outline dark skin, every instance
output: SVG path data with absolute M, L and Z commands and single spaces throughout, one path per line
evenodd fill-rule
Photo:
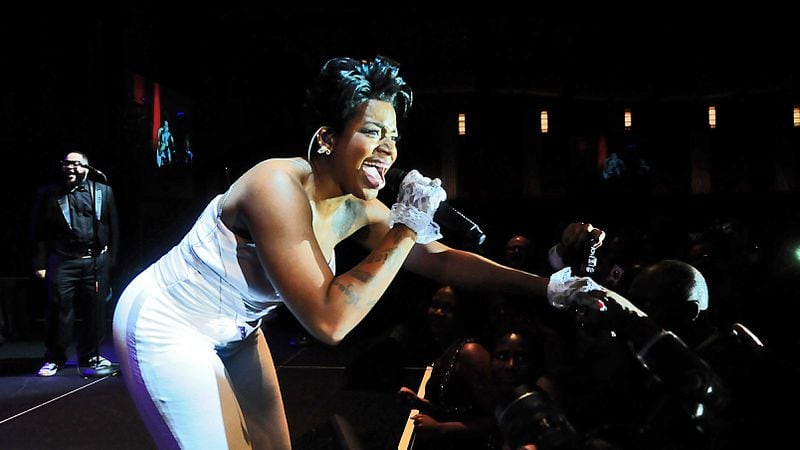
M 376 198 L 383 175 L 398 157 L 396 113 L 392 104 L 378 100 L 368 100 L 359 105 L 340 131 L 322 126 L 313 138 L 324 151 L 308 161 L 299 158 L 267 160 L 251 168 L 231 186 L 221 212 L 221 222 L 233 232 L 240 243 L 253 243 L 257 257 L 238 261 L 251 289 L 277 295 L 312 336 L 327 344 L 337 344 L 361 321 L 379 300 L 402 267 L 440 283 L 475 290 L 494 290 L 506 294 L 545 298 L 549 279 L 498 264 L 476 254 L 450 248 L 440 243 L 416 244 L 416 232 L 401 223 L 389 228 L 389 208 Z M 329 265 L 335 246 L 348 237 L 355 239 L 370 252 L 364 259 L 346 272 L 334 274 Z M 274 386 L 267 419 L 278 448 L 288 447 L 288 429 L 277 389 L 277 375 L 260 382 Z
M 506 292 L 544 297 L 548 279 L 506 267 L 475 254 L 452 249 L 437 242 L 415 246 L 415 232 L 402 225 L 388 227 L 389 208 L 377 199 L 378 189 L 369 184 L 365 167 L 372 165 L 387 169 L 397 157 L 395 112 L 391 104 L 373 99 L 362 104 L 341 132 L 318 133 L 318 144 L 331 150 L 330 155 L 314 158 L 311 165 L 300 159 L 278 159 L 265 161 L 244 174 L 232 187 L 222 212 L 222 222 L 240 236 L 252 238 L 265 276 L 306 329 L 319 340 L 332 344 L 339 342 L 373 307 L 402 267 L 440 282 L 469 288 L 496 289 Z M 371 251 L 364 260 L 349 271 L 335 276 L 328 266 L 334 246 L 351 235 Z
M 475 343 L 467 343 L 462 348 L 454 370 L 465 379 L 466 383 L 472 387 L 473 397 L 483 411 L 492 411 L 493 403 L 491 394 L 487 388 L 491 384 L 489 370 L 490 356 L 487 350 L 480 345 Z M 431 414 L 420 413 L 410 417 L 414 422 L 416 430 L 422 437 L 441 434 L 458 433 L 483 432 L 491 427 L 492 419 L 488 416 L 469 422 L 441 422 L 435 419 Z M 399 392 L 400 396 L 414 408 L 422 411 L 429 410 L 435 410 L 436 406 L 426 399 L 418 397 L 414 391 L 406 387 L 402 387 Z
M 418 435 L 422 438 L 452 433 L 464 434 L 485 432 L 491 425 L 492 421 L 490 416 L 493 406 L 493 395 L 491 391 L 490 366 L 490 356 L 487 350 L 479 344 L 473 342 L 463 345 L 459 353 L 454 369 L 455 376 L 460 377 L 469 388 L 471 397 L 480 409 L 486 412 L 485 416 L 471 421 L 458 421 L 442 422 L 435 418 L 438 406 L 426 399 L 419 397 L 413 390 L 403 386 L 398 393 L 413 409 L 420 409 L 420 413 L 410 417 L 414 422 Z M 458 303 L 460 301 L 450 286 L 446 286 L 439 289 L 433 296 L 427 312 L 428 323 L 436 344 L 443 349 L 464 334 L 460 321 L 462 314 Z
M 70 187 L 82 182 L 88 175 L 89 169 L 85 167 L 87 163 L 86 157 L 81 153 L 75 152 L 71 152 L 67 154 L 62 162 L 62 172 L 65 184 Z M 46 279 L 46 270 L 37 270 L 34 274 L 35 278 L 42 280 Z

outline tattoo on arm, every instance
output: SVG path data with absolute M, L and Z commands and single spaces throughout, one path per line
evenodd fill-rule
M 356 269 L 354 269 L 349 272 L 349 274 L 358 280 L 365 283 L 370 281 L 374 276 L 374 275 L 368 272 Z
M 359 302 L 360 298 L 359 294 L 355 292 L 350 285 L 345 285 L 338 281 L 334 281 L 335 286 L 347 297 L 346 303 L 355 305 Z
M 385 251 L 380 252 L 374 255 L 368 256 L 364 261 L 365 264 L 380 262 L 391 263 L 395 262 L 402 257 L 396 253 L 397 247 L 393 247 Z
M 382 252 L 378 253 L 374 255 L 370 255 L 365 259 L 364 263 L 384 262 L 388 260 L 392 249 L 388 250 L 390 251 Z

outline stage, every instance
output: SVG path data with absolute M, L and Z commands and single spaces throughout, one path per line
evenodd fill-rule
M 303 335 L 289 319 L 276 319 L 263 325 L 277 367 L 294 449 L 350 449 L 362 447 L 371 449 L 396 448 L 408 413 L 395 397 L 397 383 L 416 387 L 422 374 L 422 367 L 402 367 L 375 356 L 391 353 L 391 345 L 380 339 L 346 339 L 340 346 L 330 347 L 313 341 L 308 345 L 297 345 L 296 338 Z M 79 373 L 72 348 L 71 359 L 54 377 L 40 377 L 35 374 L 42 363 L 43 343 L 37 339 L 4 341 L 0 348 L 0 448 L 39 449 L 39 448 L 141 450 L 155 448 L 127 393 L 122 377 L 84 378 Z M 119 360 L 108 338 L 100 352 L 114 362 Z

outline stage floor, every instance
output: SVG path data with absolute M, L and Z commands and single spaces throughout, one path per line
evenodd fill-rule
M 331 347 L 312 341 L 310 345 L 298 345 L 292 340 L 302 334 L 295 324 L 274 320 L 263 325 L 277 368 L 294 448 L 299 450 L 348 448 L 342 442 L 358 440 L 365 449 L 396 449 L 408 412 L 396 399 L 396 390 L 401 385 L 417 388 L 423 368 L 406 366 L 391 361 L 392 345 L 381 338 L 362 339 L 351 335 L 337 347 Z M 10 340 L 0 344 L 0 447 L 12 449 L 90 449 L 139 450 L 155 448 L 134 408 L 121 377 L 85 378 L 81 376 L 73 359 L 53 377 L 38 377 L 36 373 L 41 364 L 44 345 L 40 340 Z M 108 338 L 100 352 L 113 361 L 119 360 Z M 343 430 L 347 437 L 340 437 Z

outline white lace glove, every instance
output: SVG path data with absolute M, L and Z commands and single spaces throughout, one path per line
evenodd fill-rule
M 404 177 L 399 189 L 397 201 L 391 208 L 389 222 L 390 227 L 397 223 L 401 223 L 416 232 L 416 243 L 426 244 L 442 238 L 439 226 L 433 220 L 433 216 L 439 205 L 446 197 L 446 192 L 441 186 L 441 182 L 438 178 L 433 180 L 423 176 L 416 170 L 412 170 Z
M 566 267 L 551 275 L 547 288 L 547 298 L 549 303 L 553 306 L 559 309 L 564 309 L 574 305 L 590 307 L 601 311 L 605 311 L 606 307 L 602 300 L 592 297 L 588 292 L 597 290 L 608 292 L 605 288 L 588 277 L 577 277 L 572 275 L 570 267 Z
M 551 275 L 547 288 L 547 298 L 550 304 L 556 308 L 563 309 L 576 305 L 590 308 L 600 311 L 608 311 L 608 302 L 616 303 L 623 311 L 645 318 L 646 314 L 627 299 L 597 283 L 593 279 L 586 277 L 576 277 L 572 275 L 570 267 L 566 267 Z M 592 291 L 603 291 L 605 299 L 598 299 L 588 293 Z

